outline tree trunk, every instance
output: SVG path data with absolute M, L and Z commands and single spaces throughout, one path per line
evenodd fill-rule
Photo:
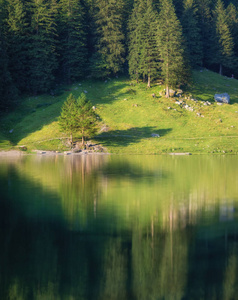
M 148 84 L 147 85 L 150 89 L 151 85 L 151 83 L 150 85 L 151 81 L 150 75 L 148 75 Z
M 82 138 L 82 146 L 84 146 L 84 141 L 85 143 L 84 137 L 83 135 Z
M 222 75 L 222 64 L 220 64 L 219 74 Z
M 73 136 L 71 131 L 70 136 L 71 146 L 73 143 Z
M 166 98 L 169 98 L 169 87 L 170 86 L 166 85 Z

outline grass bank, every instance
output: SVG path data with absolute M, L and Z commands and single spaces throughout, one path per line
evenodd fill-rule
M 183 97 L 167 99 L 159 95 L 164 86 L 155 84 L 149 90 L 144 83 L 136 84 L 127 78 L 117 78 L 105 81 L 83 80 L 70 86 L 60 86 L 50 95 L 44 95 L 36 97 L 23 97 L 19 106 L 15 111 L 6 115 L 1 118 L 0 137 L 0 149 L 6 149 L 12 147 L 26 146 L 30 150 L 36 149 L 49 150 L 66 150 L 66 136 L 59 129 L 57 121 L 62 105 L 69 93 L 73 93 L 76 97 L 85 92 L 96 108 L 96 112 L 100 117 L 99 132 L 94 141 L 101 144 L 111 153 L 144 154 L 157 154 L 173 152 L 210 153 L 238 153 L 238 80 L 227 78 L 206 70 L 193 72 L 193 84 L 184 92 Z M 218 105 L 214 101 L 214 93 L 229 93 L 231 100 L 231 104 Z

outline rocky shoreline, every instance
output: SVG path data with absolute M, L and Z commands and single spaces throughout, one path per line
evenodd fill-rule
M 107 155 L 110 153 L 102 152 L 95 152 L 86 150 L 82 150 L 78 152 L 68 151 L 61 152 L 57 151 L 51 151 L 45 150 L 47 151 L 38 150 L 34 150 L 30 153 L 31 152 L 27 152 L 18 150 L 10 150 L 8 151 L 0 151 L 0 157 L 14 157 L 28 155 L 40 155 L 49 156 L 58 155 L 62 156 L 71 155 L 75 156 L 90 155 L 94 154 L 99 155 Z

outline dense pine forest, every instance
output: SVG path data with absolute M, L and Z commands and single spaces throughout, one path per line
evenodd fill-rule
M 122 74 L 129 74 L 131 78 L 137 81 L 142 80 L 150 87 L 151 83 L 156 80 L 162 80 L 167 88 L 186 85 L 190 80 L 191 69 L 205 67 L 222 74 L 238 77 L 238 0 L 214 0 L 98 0 L 0 0 L 0 110 L 7 110 L 16 105 L 20 95 L 24 93 L 35 95 L 46 92 L 53 94 L 56 84 L 65 83 L 69 84 L 86 77 L 104 79 Z

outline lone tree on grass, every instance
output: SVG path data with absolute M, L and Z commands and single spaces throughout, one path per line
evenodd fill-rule
M 76 100 L 74 96 L 70 94 L 67 99 L 64 103 L 62 107 L 62 111 L 59 120 L 59 125 L 62 131 L 70 135 L 71 145 L 73 141 L 73 135 L 76 135 L 82 138 L 82 145 L 84 145 L 85 138 L 87 138 L 94 135 L 97 130 L 96 125 L 97 117 L 93 109 L 90 101 L 86 99 L 86 95 L 82 93 L 80 97 Z

